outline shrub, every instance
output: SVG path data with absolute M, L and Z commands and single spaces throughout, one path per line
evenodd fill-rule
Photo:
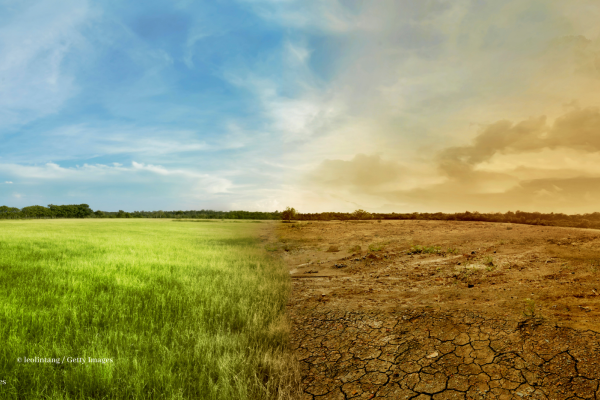
M 372 214 L 364 210 L 360 209 L 358 209 L 352 213 L 352 219 L 358 220 L 371 219 L 373 218 Z

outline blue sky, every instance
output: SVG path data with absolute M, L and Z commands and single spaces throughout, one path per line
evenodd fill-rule
M 4 60 L 0 72 L 3 93 L 0 103 L 2 148 L 0 152 L 0 182 L 12 182 L 1 187 L 0 201 L 16 205 L 87 202 L 94 208 L 117 209 L 230 208 L 234 206 L 273 208 L 268 199 L 248 193 L 273 180 L 272 171 L 264 171 L 260 159 L 277 160 L 281 153 L 281 141 L 269 128 L 264 109 L 256 100 L 251 81 L 263 78 L 278 91 L 281 84 L 283 64 L 280 54 L 286 43 L 286 32 L 282 26 L 265 22 L 253 9 L 252 4 L 217 2 L 146 2 L 142 3 L 66 1 L 19 2 L 2 2 L 0 41 Z M 287 84 L 290 94 L 296 89 Z
M 594 109 L 600 105 L 599 29 L 600 6 L 594 1 L 575 0 L 568 8 L 561 1 L 340 1 L 335 0 L 155 1 L 140 2 L 63 0 L 59 1 L 0 1 L 0 203 L 12 206 L 88 203 L 92 208 L 105 210 L 238 209 L 272 211 L 289 205 L 305 211 L 369 209 L 373 211 L 444 211 L 526 209 L 572 211 L 592 209 L 596 193 L 580 179 L 600 179 L 598 151 L 564 139 L 576 135 L 570 127 L 595 118 Z M 512 126 L 522 123 L 542 142 L 530 147 L 513 142 L 501 146 L 488 136 L 511 138 Z M 497 122 L 510 121 L 502 131 Z M 561 136 L 550 144 L 545 137 Z M 476 151 L 487 157 L 471 156 Z

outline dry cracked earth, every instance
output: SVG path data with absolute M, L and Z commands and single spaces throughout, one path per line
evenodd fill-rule
M 300 365 L 303 399 L 600 399 L 600 331 L 597 264 L 600 256 L 600 232 L 589 230 L 462 222 L 374 221 L 369 223 L 324 222 L 281 225 L 266 247 L 280 253 L 289 266 L 293 289 L 288 308 L 292 324 L 292 345 Z M 416 245 L 431 249 L 431 253 L 410 254 Z
M 469 312 L 446 314 L 416 310 L 412 312 L 380 314 L 376 313 L 336 312 L 314 313 L 308 316 L 294 318 L 294 327 L 305 326 L 311 329 L 299 329 L 294 336 L 294 347 L 301 364 L 304 399 L 508 399 L 514 398 L 553 399 L 573 398 L 594 399 L 599 397 L 600 365 L 598 354 L 600 347 L 600 334 L 591 331 L 581 332 L 549 326 L 494 319 Z

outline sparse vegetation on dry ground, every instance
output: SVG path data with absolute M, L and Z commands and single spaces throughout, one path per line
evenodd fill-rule
M 600 232 L 584 229 L 456 221 L 384 221 L 380 223 L 373 220 L 350 223 L 340 221 L 296 222 L 295 230 L 280 225 L 278 236 L 270 242 L 273 247 L 285 241 L 289 251 L 279 251 L 286 261 L 292 277 L 293 291 L 288 307 L 295 324 L 292 330 L 295 345 L 301 361 L 304 390 L 307 399 L 323 396 L 346 398 L 414 398 L 420 394 L 438 394 L 432 398 L 496 398 L 526 395 L 541 399 L 600 396 L 600 375 L 598 350 L 600 343 L 600 287 L 598 281 L 600 261 Z M 328 246 L 339 246 L 340 253 L 325 252 Z M 371 251 L 380 243 L 386 243 L 381 251 Z
M 358 280 L 368 275 L 379 276 L 387 288 L 382 297 L 372 296 L 374 301 L 398 306 L 397 298 L 412 299 L 402 304 L 407 307 L 413 304 L 430 304 L 446 308 L 467 305 L 471 302 L 476 307 L 501 307 L 517 316 L 522 315 L 522 301 L 534 294 L 536 304 L 551 317 L 579 326 L 590 326 L 600 310 L 600 288 L 595 287 L 600 266 L 600 234 L 594 231 L 568 228 L 514 225 L 512 230 L 506 230 L 507 224 L 434 221 L 385 221 L 379 224 L 374 220 L 356 224 L 335 221 L 323 222 L 296 222 L 293 230 L 281 225 L 278 239 L 265 244 L 274 251 L 284 250 L 285 258 L 291 262 L 297 257 L 312 260 L 321 260 L 320 275 L 332 274 Z M 572 318 L 570 302 L 582 303 L 581 299 L 594 310 L 581 315 L 585 318 Z M 465 292 L 461 285 L 472 285 L 480 290 Z M 420 288 L 406 291 L 403 285 L 410 284 Z M 352 292 L 347 292 L 343 297 L 351 302 Z M 345 264 L 344 268 L 332 268 L 328 265 Z M 360 305 L 366 308 L 368 303 L 360 301 Z M 330 302 L 335 300 L 336 296 L 327 298 Z M 318 284 L 331 285 L 323 280 Z
M 285 398 L 294 388 L 293 364 L 288 350 L 288 328 L 284 308 L 289 292 L 289 278 L 280 261 L 267 254 L 258 241 L 258 232 L 269 224 L 232 223 L 186 224 L 154 220 L 41 220 L 0 222 L 0 378 L 7 383 L 0 386 L 0 399 L 248 399 Z M 55 359 L 51 362 L 39 362 L 40 358 Z M 90 357 L 100 362 L 89 362 Z

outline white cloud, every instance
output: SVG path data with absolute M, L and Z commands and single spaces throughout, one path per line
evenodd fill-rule
M 77 30 L 90 18 L 91 12 L 86 1 L 68 0 L 62 2 L 42 1 L 28 4 L 7 23 L 0 27 L 0 89 L 0 117 L 4 126 L 24 123 L 55 112 L 78 91 L 73 77 L 63 70 L 63 61 L 70 52 L 80 50 L 86 46 L 85 41 Z
M 212 175 L 184 169 L 169 169 L 159 165 L 146 164 L 133 161 L 130 168 L 117 163 L 111 165 L 99 164 L 86 164 L 76 167 L 66 168 L 52 162 L 39 166 L 28 166 L 16 164 L 0 164 L 0 171 L 5 174 L 19 177 L 22 181 L 51 180 L 61 182 L 66 184 L 95 183 L 109 182 L 117 179 L 120 183 L 141 180 L 143 174 L 150 174 L 150 179 L 155 176 L 177 180 L 179 184 L 193 188 L 192 192 L 215 193 L 226 193 L 232 188 L 232 183 L 227 179 Z M 161 182 L 165 183 L 164 178 Z
M 13 182 L 11 181 L 6 181 L 3 183 L 8 184 L 13 184 Z
M 286 66 L 283 75 L 278 70 L 278 75 L 273 76 L 270 65 L 242 66 L 237 65 L 228 69 L 223 72 L 223 77 L 232 84 L 245 89 L 254 94 L 262 107 L 264 115 L 269 123 L 269 132 L 283 142 L 306 141 L 317 135 L 325 133 L 343 111 L 343 104 L 336 93 L 331 93 L 315 77 L 308 64 L 312 50 L 300 41 L 294 42 L 287 40 L 280 50 L 282 58 Z
M 191 69 L 195 66 L 193 61 L 194 55 L 194 50 L 196 43 L 211 36 L 211 34 L 203 31 L 199 31 L 197 27 L 194 27 L 189 34 L 185 44 L 184 51 L 184 56 L 183 60 L 186 66 Z
M 86 124 L 68 125 L 39 134 L 33 144 L 30 138 L 26 136 L 14 139 L 14 149 L 2 159 L 8 162 L 19 164 L 44 163 L 50 158 L 57 160 L 88 159 L 99 156 L 124 155 L 133 156 L 130 158 L 147 157 L 163 160 L 173 160 L 173 155 L 181 155 L 185 153 L 208 153 L 231 149 L 240 149 L 260 139 L 261 132 L 247 131 L 235 123 L 229 123 L 223 128 L 226 133 L 222 135 L 206 135 L 211 137 L 204 140 L 198 138 L 199 132 L 187 129 L 148 127 L 138 127 L 134 125 L 111 125 L 100 127 L 90 126 Z M 23 145 L 18 145 L 21 140 Z

